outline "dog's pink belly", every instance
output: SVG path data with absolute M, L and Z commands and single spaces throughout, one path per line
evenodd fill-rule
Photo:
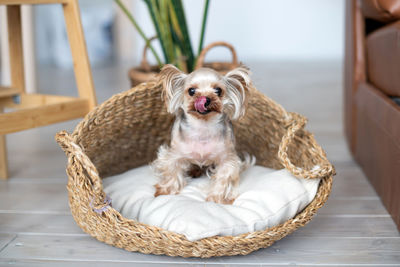
M 179 149 L 181 153 L 194 160 L 199 161 L 206 161 L 215 159 L 215 158 L 220 156 L 223 151 L 225 150 L 224 145 L 222 142 L 209 141 L 190 141 L 192 142 L 181 143 Z

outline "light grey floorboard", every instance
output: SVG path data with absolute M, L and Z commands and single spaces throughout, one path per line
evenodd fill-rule
M 0 259 L 0 266 L 7 265 L 5 266 L 22 267 L 36 267 L 49 266 L 66 267 L 75 266 L 73 267 L 87 266 L 89 265 L 99 267 L 120 266 L 149 267 L 154 267 L 163 266 L 170 267 L 179 266 L 202 267 L 206 267 L 212 266 L 217 267 L 242 267 L 246 266 L 263 267 L 280 267 L 283 265 L 257 264 L 235 264 L 213 263 L 201 264 L 179 263 L 173 263 L 169 264 L 161 263 L 143 263 L 121 262 L 101 262 L 95 261 L 89 262 L 66 261 L 40 260 L 4 260 Z M 319 265 L 306 265 L 309 267 L 321 266 Z M 332 264 L 328 266 L 333 266 Z
M 306 266 L 314 264 L 319 264 L 321 265 L 334 263 L 340 265 L 349 266 L 353 264 L 362 265 L 374 264 L 377 266 L 384 266 L 384 264 L 400 264 L 400 254 L 398 253 L 400 242 L 399 238 L 384 239 L 376 238 L 336 238 L 332 237 L 328 238 L 310 238 L 291 236 L 277 242 L 269 249 L 257 251 L 252 255 L 237 257 L 227 257 L 219 258 L 220 261 L 227 264 L 232 263 L 244 263 L 249 262 L 269 264 L 277 263 L 281 264 Z
M 198 264 L 178 263 L 174 263 L 168 264 L 162 263 L 162 265 L 159 263 L 150 263 L 114 262 L 116 261 L 110 262 L 103 262 L 95 261 L 85 262 L 73 261 L 39 260 L 30 260 L 0 259 L 0 266 L 27 267 L 41 267 L 45 266 L 50 267 L 50 266 L 61 267 L 82 267 L 86 266 L 105 267 L 115 266 L 120 267 L 134 266 L 135 267 L 153 267 L 164 266 L 169 267 L 180 266 L 203 267 L 207 265 L 203 264 Z M 244 265 L 229 265 L 237 267 Z
M 189 262 L 182 258 L 178 258 L 163 256 L 152 255 L 130 252 L 117 248 L 111 247 L 88 236 L 42 236 L 20 235 L 0 254 L 0 258 L 7 259 L 24 259 L 45 260 L 49 259 L 67 261 L 95 261 L 150 262 L 163 262 L 168 263 L 183 262 Z M 196 262 L 203 263 L 200 260 Z
M 86 235 L 77 225 L 73 219 L 72 215 L 52 214 L 32 214 L 4 213 L 0 213 L 0 233 L 20 233 L 37 235 L 44 234 L 61 234 L 65 235 L 72 234 L 74 235 L 79 234 Z
M 336 238 L 343 237 L 343 238 L 352 237 L 400 237 L 400 235 L 392 219 L 388 216 L 384 217 L 344 217 L 323 215 L 317 214 L 307 225 L 297 230 L 290 235 L 301 237 L 313 237 L 317 238 L 322 237 L 332 237 Z
M 9 210 L 24 211 L 28 213 L 37 211 L 42 212 L 48 211 L 51 212 L 65 212 L 69 211 L 67 192 L 65 184 L 43 183 L 45 184 L 31 183 L 17 183 L 2 181 L 0 181 L 0 210 Z
M 327 202 L 318 212 L 319 215 L 339 215 L 360 216 L 365 215 L 369 216 L 380 215 L 388 215 L 388 214 L 380 199 L 376 198 L 371 199 L 355 198 L 347 198 L 347 199 L 331 197 Z
M 19 235 L 0 254 L 3 259 L 22 259 L 76 261 L 109 261 L 167 263 L 211 263 L 240 264 L 244 263 L 261 264 L 291 264 L 295 263 L 300 265 L 315 264 L 326 264 L 334 262 L 336 264 L 395 264 L 400 263 L 400 237 L 385 238 L 335 237 L 307 237 L 289 236 L 275 243 L 271 248 L 257 251 L 250 255 L 243 256 L 225 257 L 206 259 L 184 258 L 141 254 L 129 252 L 116 248 L 111 249 L 108 245 L 98 242 L 91 237 L 83 236 L 39 236 Z
M 16 236 L 15 234 L 5 233 L 0 233 L 0 254 L 2 250 L 15 238 L 16 238 Z
M 56 133 L 62 130 L 66 130 L 71 133 L 79 120 L 74 120 L 72 121 L 64 122 L 39 128 L 30 129 L 25 131 L 10 134 L 6 136 L 8 149 L 9 165 L 10 176 L 15 179 L 22 178 L 28 178 L 32 179 L 41 178 L 48 178 L 64 180 L 66 181 L 66 176 L 65 167 L 67 162 L 64 154 L 54 139 Z
M 358 167 L 339 168 L 337 170 L 337 175 L 333 178 L 334 182 L 332 187 L 331 198 L 375 198 L 377 197 L 376 193 L 370 183 L 366 180 L 364 175 Z
M 179 263 L 173 263 L 169 264 L 161 263 L 143 263 L 121 262 L 100 262 L 96 261 L 88 262 L 64 261 L 42 260 L 4 260 L 0 259 L 0 266 L 4 266 L 23 267 L 38 267 L 47 266 L 68 267 L 72 266 L 76 267 L 87 266 L 106 267 L 113 266 L 122 267 L 126 266 L 143 267 L 154 267 L 163 266 L 170 267 L 179 266 L 202 267 L 247 267 L 281 267 L 285 265 L 281 264 L 267 264 L 247 263 L 237 264 L 213 263 L 201 264 Z M 308 264 L 305 266 L 309 267 L 327 266 L 332 267 L 355 266 L 361 266 L 357 264 L 345 265 L 334 265 Z M 362 266 L 383 266 L 388 267 L 395 266 L 399 266 L 399 264 L 388 264 L 382 265 L 371 264 Z M 289 266 L 303 266 L 305 265 L 296 265 L 292 264 Z
M 362 236 L 367 237 L 398 237 L 399 234 L 393 221 L 389 216 L 380 217 L 378 216 L 355 216 L 325 215 L 317 214 L 313 220 L 309 224 L 293 233 L 294 236 L 311 237 L 358 237 Z M 39 214 L 28 214 L 4 213 L 0 215 L 0 233 L 10 233 L 30 235 L 86 235 L 75 223 L 71 215 Z

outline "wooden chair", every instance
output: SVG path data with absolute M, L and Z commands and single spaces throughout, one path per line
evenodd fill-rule
M 5 136 L 6 134 L 63 121 L 82 117 L 89 112 L 92 108 L 96 106 L 96 99 L 92 77 L 80 17 L 78 2 L 77 0 L 0 0 L 0 5 L 7 5 L 8 36 L 10 57 L 11 83 L 11 87 L 0 87 L 0 178 L 4 179 L 8 178 L 7 156 Z M 77 86 L 79 93 L 78 98 L 62 96 L 37 94 L 28 94 L 25 92 L 24 69 L 22 45 L 21 16 L 21 4 L 62 4 L 68 37 L 73 59 L 73 64 Z M 2 112 L 6 107 L 8 112 Z

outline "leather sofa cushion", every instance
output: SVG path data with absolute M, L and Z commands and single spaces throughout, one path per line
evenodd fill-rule
M 373 19 L 384 22 L 391 22 L 400 19 L 400 0 L 362 0 L 361 2 L 362 12 L 365 17 Z
M 371 33 L 367 38 L 367 68 L 369 81 L 386 94 L 390 96 L 400 96 L 400 21 L 384 27 Z
M 400 105 L 400 97 L 393 97 L 392 99 L 399 107 Z

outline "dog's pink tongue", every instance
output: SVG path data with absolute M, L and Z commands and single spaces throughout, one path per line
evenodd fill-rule
M 206 111 L 207 110 L 205 106 L 205 104 L 207 101 L 206 97 L 205 96 L 202 96 L 198 97 L 195 101 L 195 108 L 197 111 L 202 113 Z

